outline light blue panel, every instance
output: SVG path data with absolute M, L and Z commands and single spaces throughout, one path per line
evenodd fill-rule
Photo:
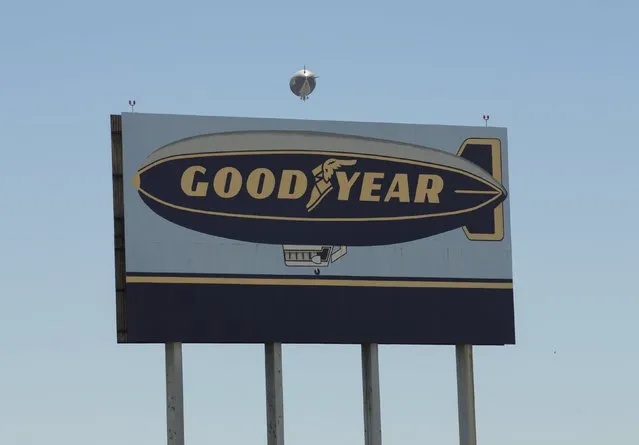
M 233 274 L 309 275 L 313 268 L 301 267 L 288 267 L 284 264 L 282 246 L 247 243 L 202 234 L 176 225 L 158 216 L 144 204 L 130 180 L 152 152 L 165 145 L 188 137 L 232 131 L 314 131 L 382 139 L 433 148 L 456 154 L 463 142 L 470 137 L 501 139 L 502 155 L 503 186 L 508 190 L 508 165 L 506 128 L 325 121 L 169 115 L 124 113 L 122 117 L 123 131 L 123 161 L 127 272 Z M 500 241 L 469 241 L 460 229 L 412 242 L 378 247 L 349 247 L 346 255 L 322 270 L 322 275 L 400 277 L 512 279 L 509 197 L 504 203 L 504 239 Z

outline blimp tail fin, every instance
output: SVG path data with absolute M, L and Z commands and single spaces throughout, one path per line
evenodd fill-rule
M 492 175 L 495 180 L 501 184 L 502 180 L 501 142 L 499 139 L 487 138 L 474 138 L 465 140 L 456 155 L 474 163 Z M 504 236 L 504 209 L 503 204 L 499 204 L 496 208 L 484 210 L 484 215 L 479 211 L 476 223 L 463 227 L 463 231 L 468 239 L 474 241 L 501 241 Z

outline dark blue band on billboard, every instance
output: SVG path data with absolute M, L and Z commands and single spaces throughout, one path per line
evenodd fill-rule
M 515 344 L 513 297 L 512 283 L 483 283 L 489 285 L 501 285 L 506 288 L 477 288 L 441 287 L 441 283 L 453 283 L 443 280 L 438 287 L 405 287 L 399 288 L 367 287 L 365 293 L 350 286 L 292 285 L 259 284 L 244 286 L 230 284 L 154 283 L 133 281 L 127 283 L 127 343 L 160 343 L 169 342 L 198 343 L 260 343 L 272 341 L 287 343 L 322 343 L 437 344 L 461 344 L 492 345 Z

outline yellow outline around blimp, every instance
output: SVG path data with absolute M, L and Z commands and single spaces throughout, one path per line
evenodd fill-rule
M 434 218 L 476 211 L 501 197 L 502 192 L 493 185 L 475 174 L 452 167 L 435 164 L 428 162 L 385 156 L 358 153 L 338 152 L 319 150 L 252 150 L 250 151 L 205 153 L 177 155 L 164 158 L 154 162 L 140 169 L 132 178 L 131 182 L 138 192 L 165 206 L 179 210 L 195 213 L 228 217 L 255 219 L 299 221 L 349 222 L 354 221 L 384 221 L 411 220 L 429 218 Z M 455 211 L 392 217 L 373 217 L 363 218 L 353 217 L 349 218 L 321 217 L 287 217 L 267 215 L 261 215 L 241 214 L 193 209 L 166 202 L 144 190 L 141 184 L 141 174 L 158 165 L 172 160 L 181 159 L 209 157 L 242 156 L 277 154 L 309 154 L 309 153 L 333 156 L 349 157 L 371 159 L 429 167 L 442 170 L 451 171 L 466 176 L 482 183 L 492 189 L 481 193 L 494 196 L 478 205 L 468 208 Z M 457 193 L 466 193 L 466 190 L 456 190 Z M 503 231 L 503 219 L 502 221 L 502 233 Z

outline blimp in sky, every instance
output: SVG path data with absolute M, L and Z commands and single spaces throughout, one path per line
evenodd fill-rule
M 314 90 L 316 86 L 316 79 L 319 77 L 305 67 L 303 69 L 295 73 L 290 79 L 289 86 L 292 93 L 299 97 L 302 101 L 306 101 L 310 95 Z

